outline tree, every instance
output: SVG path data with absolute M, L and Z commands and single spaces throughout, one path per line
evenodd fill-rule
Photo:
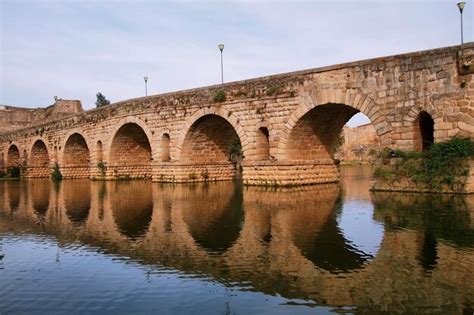
M 110 103 L 110 101 L 106 99 L 106 97 L 100 92 L 99 91 L 96 95 L 97 99 L 95 103 L 96 107 L 100 107 L 111 104 Z

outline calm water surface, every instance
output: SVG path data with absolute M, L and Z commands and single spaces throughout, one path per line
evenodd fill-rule
M 0 314 L 35 313 L 63 313 L 258 314 L 410 313 L 471 314 L 474 308 L 474 197 L 389 193 L 369 193 L 370 169 L 359 167 L 342 168 L 342 183 L 338 184 L 275 190 L 243 186 L 232 182 L 203 185 L 159 185 L 144 181 L 114 182 L 64 181 L 57 186 L 46 180 L 0 182 Z

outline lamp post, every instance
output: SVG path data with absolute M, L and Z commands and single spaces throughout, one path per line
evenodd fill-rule
M 223 76 L 223 56 L 224 44 L 219 44 L 218 47 L 221 53 L 221 81 L 222 85 L 224 83 Z
M 148 77 L 146 76 L 144 77 L 145 85 L 145 96 L 147 96 L 147 85 Z
M 461 46 L 463 43 L 463 17 L 462 15 L 465 4 L 465 2 L 461 2 L 457 3 L 457 5 L 458 8 L 460 13 L 461 27 Z

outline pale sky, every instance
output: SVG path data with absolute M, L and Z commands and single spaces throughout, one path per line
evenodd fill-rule
M 224 42 L 224 78 L 227 82 L 401 53 L 460 44 L 460 17 L 455 1 L 374 1 L 146 1 L 13 0 L 0 0 L 1 53 L 0 104 L 27 107 L 43 107 L 53 104 L 53 95 L 66 99 L 80 99 L 85 109 L 93 108 L 98 90 L 113 102 L 145 95 L 143 76 L 148 76 L 148 95 L 220 83 L 220 54 L 217 45 Z M 464 13 L 464 42 L 473 41 L 473 1 L 467 1 Z

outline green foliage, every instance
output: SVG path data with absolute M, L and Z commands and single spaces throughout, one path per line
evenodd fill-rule
M 229 148 L 230 159 L 233 161 L 237 158 L 242 156 L 242 146 L 239 137 L 234 137 L 232 140 L 230 145 Z
M 213 102 L 220 103 L 225 102 L 226 98 L 226 96 L 225 91 L 221 90 L 218 90 L 214 96 L 213 100 L 215 101 Z
M 10 167 L 7 169 L 6 176 L 4 177 L 15 178 L 20 178 L 21 174 L 21 168 L 18 166 L 12 166 L 14 167 Z
M 0 171 L 0 178 L 3 178 L 7 176 L 7 173 L 3 171 Z
M 106 171 L 106 166 L 104 162 L 102 161 L 100 161 L 97 165 L 98 168 L 102 176 L 104 176 Z
M 333 153 L 338 152 L 344 143 L 345 142 L 344 133 L 343 129 L 341 129 L 341 130 L 338 134 L 335 141 L 333 142 L 332 151 Z
M 100 107 L 105 106 L 110 104 L 110 101 L 100 92 L 99 91 L 96 95 L 97 100 L 96 100 L 95 104 L 97 108 Z
M 268 87 L 266 92 L 267 96 L 270 96 L 278 94 L 278 93 L 280 89 L 280 87 L 276 85 L 272 85 Z
M 419 183 L 432 190 L 441 190 L 445 188 L 456 190 L 461 190 L 464 184 L 464 177 L 468 175 L 469 167 L 469 159 L 474 158 L 474 141 L 469 138 L 453 138 L 447 141 L 434 144 L 427 150 L 423 152 L 408 152 L 397 150 L 395 151 L 397 159 L 396 163 L 391 166 L 382 166 L 375 169 L 374 174 L 375 178 L 385 181 L 395 180 L 403 178 L 410 178 L 414 183 Z M 390 154 L 385 150 L 383 155 Z
M 56 162 L 53 168 L 53 170 L 51 174 L 51 177 L 53 181 L 61 181 L 63 178 L 63 176 L 60 171 L 59 164 Z

